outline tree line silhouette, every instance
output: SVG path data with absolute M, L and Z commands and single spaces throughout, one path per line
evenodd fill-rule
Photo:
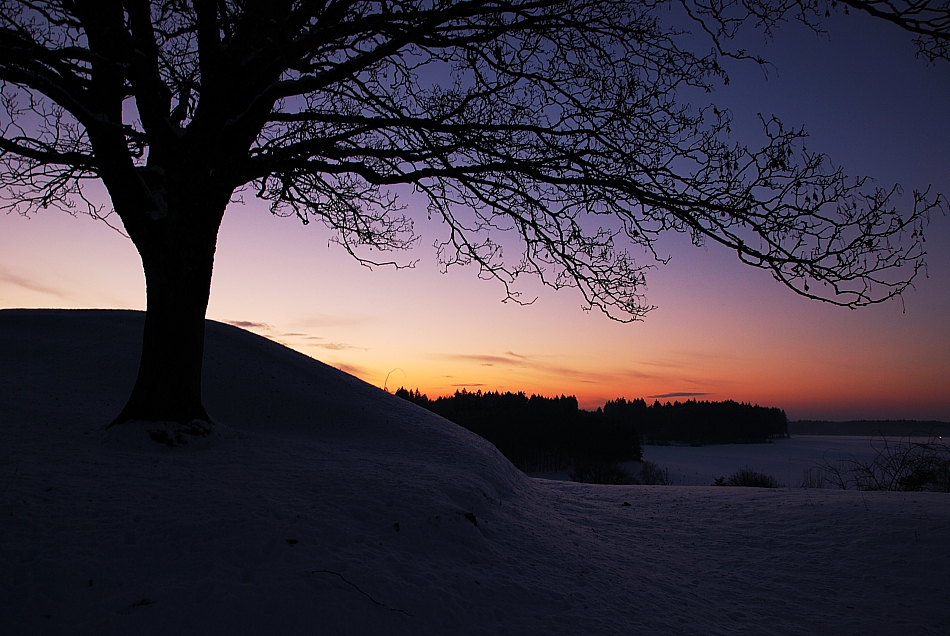
M 620 398 L 613 401 L 608 401 L 603 408 L 604 416 L 609 420 L 628 423 L 636 428 L 642 441 L 649 444 L 663 444 L 668 443 L 698 445 L 736 443 L 761 443 L 773 438 L 788 436 L 788 421 L 785 413 L 782 409 L 736 402 L 731 400 L 719 402 L 689 400 L 685 402 L 661 403 L 657 400 L 650 406 L 642 398 L 630 401 Z
M 536 395 L 527 396 L 524 392 L 514 393 L 456 391 L 454 395 L 429 399 L 425 394 L 400 388 L 395 394 L 435 413 L 471 431 L 493 443 L 512 463 L 526 471 L 561 470 L 582 464 L 609 464 L 642 459 L 638 432 L 631 423 L 619 420 L 609 420 L 600 412 L 591 412 L 579 409 L 576 396 L 564 396 L 549 398 Z
M 491 442 L 513 463 L 525 470 L 560 470 L 571 467 L 613 464 L 628 461 L 639 461 L 642 457 L 641 443 L 661 444 L 670 443 L 699 445 L 703 444 L 764 442 L 771 438 L 787 436 L 787 418 L 781 409 L 728 401 L 723 402 L 691 401 L 648 405 L 642 398 L 629 401 L 619 398 L 594 411 L 580 409 L 575 396 L 546 397 L 526 394 L 458 390 L 452 395 L 431 399 L 417 389 L 413 391 L 401 387 L 394 393 L 477 434 Z

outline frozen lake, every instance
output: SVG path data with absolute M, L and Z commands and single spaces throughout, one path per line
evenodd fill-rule
M 859 460 L 871 460 L 883 443 L 882 439 L 858 436 L 795 436 L 790 438 L 774 440 L 770 443 L 714 445 L 698 447 L 680 446 L 656 446 L 648 445 L 643 447 L 643 458 L 653 462 L 668 470 L 673 485 L 711 485 L 716 477 L 727 477 L 743 467 L 771 475 L 784 485 L 793 488 L 799 486 L 806 469 L 828 461 L 834 463 L 841 459 L 852 457 Z M 901 438 L 886 438 L 888 443 L 897 443 Z M 637 464 L 633 463 L 629 467 L 632 473 L 637 470 Z M 912 438 L 921 441 L 927 438 Z

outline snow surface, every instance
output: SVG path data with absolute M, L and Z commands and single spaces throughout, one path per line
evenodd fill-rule
M 795 436 L 787 439 L 778 439 L 766 444 L 732 444 L 695 447 L 685 446 L 659 446 L 647 445 L 643 447 L 643 458 L 654 462 L 667 470 L 673 485 L 711 485 L 717 477 L 726 477 L 746 467 L 773 476 L 780 484 L 794 489 L 801 485 L 805 471 L 825 464 L 838 465 L 841 460 L 856 460 L 869 463 L 882 450 L 885 443 L 895 445 L 903 443 L 900 437 L 832 436 Z M 631 470 L 635 473 L 637 464 L 631 463 Z M 915 438 L 923 442 L 927 438 Z
M 694 447 L 687 445 L 646 445 L 642 446 L 643 460 L 654 462 L 660 469 L 664 469 L 672 485 L 709 486 L 719 477 L 725 477 L 746 468 L 772 476 L 783 487 L 796 488 L 801 486 L 806 471 L 828 464 L 838 466 L 843 459 L 871 462 L 883 448 L 883 444 L 900 445 L 908 440 L 897 437 L 837 436 L 797 436 L 789 438 L 773 440 L 767 443 L 745 444 L 723 444 Z M 569 470 L 552 472 L 529 472 L 532 477 L 570 481 Z M 632 461 L 621 464 L 631 475 L 639 475 L 642 465 Z M 914 438 L 918 441 L 929 441 L 930 438 Z M 950 439 L 944 439 L 942 443 L 950 443 Z
M 203 448 L 141 445 L 137 428 L 101 430 L 122 406 L 134 378 L 143 318 L 139 312 L 4 310 L 0 320 L 0 633 L 20 634 L 950 634 L 950 496 L 931 493 L 869 493 L 823 490 L 769 490 L 691 486 L 594 486 L 528 478 L 513 467 L 493 446 L 459 427 L 325 365 L 247 332 L 209 322 L 204 381 L 207 406 L 222 432 Z

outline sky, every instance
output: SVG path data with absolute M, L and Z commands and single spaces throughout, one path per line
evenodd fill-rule
M 497 283 L 479 280 L 476 268 L 455 268 L 441 274 L 431 243 L 442 236 L 439 224 L 426 221 L 424 205 L 408 200 L 422 238 L 418 247 L 398 257 L 413 269 L 365 268 L 351 258 L 322 226 L 271 216 L 263 204 L 250 199 L 229 208 L 220 231 L 208 318 L 238 324 L 391 391 L 402 385 L 437 397 L 462 389 L 576 395 L 583 408 L 595 408 L 614 398 L 738 400 L 783 408 L 791 419 L 950 419 L 950 217 L 935 213 L 927 230 L 928 270 L 901 299 L 853 311 L 801 298 L 774 281 L 769 274 L 740 264 L 734 255 L 713 245 L 695 249 L 684 236 L 665 237 L 659 248 L 671 261 L 647 273 L 647 300 L 658 307 L 641 322 L 621 325 L 596 312 L 585 312 L 577 290 L 552 291 L 530 281 L 521 286 L 531 306 L 502 302 L 504 291 Z M 950 64 L 933 66 L 915 58 L 910 36 L 892 26 L 860 15 L 830 19 L 826 36 L 818 36 L 797 25 L 786 25 L 770 42 L 760 35 L 748 36 L 748 46 L 772 62 L 767 74 L 753 63 L 728 63 L 731 84 L 718 88 L 708 99 L 734 113 L 733 139 L 753 145 L 759 138 L 758 112 L 807 129 L 809 149 L 824 151 L 850 174 L 870 174 L 881 187 L 900 182 L 906 193 L 931 186 L 933 192 L 950 192 Z M 133 244 L 103 223 L 51 210 L 29 217 L 0 215 L 0 307 L 145 308 L 144 276 Z

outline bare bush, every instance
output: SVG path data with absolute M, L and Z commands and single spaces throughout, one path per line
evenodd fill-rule
M 713 486 L 773 488 L 778 488 L 782 486 L 773 476 L 763 473 L 755 471 L 750 468 L 743 468 L 734 473 L 727 478 L 720 477 L 715 479 Z
M 661 485 L 665 486 L 672 485 L 669 475 L 668 469 L 662 468 L 654 462 L 646 460 L 641 462 L 641 468 L 639 473 L 636 478 L 636 483 L 644 485 Z
M 906 437 L 896 442 L 883 436 L 872 438 L 870 442 L 876 453 L 871 460 L 861 460 L 851 457 L 834 463 L 827 461 L 806 471 L 801 484 L 802 488 L 827 488 L 852 489 L 868 491 L 913 491 L 950 492 L 950 448 L 941 438 L 932 437 L 922 442 Z
M 831 473 L 837 471 L 837 467 L 829 465 L 830 469 L 820 466 L 816 466 L 807 468 L 804 473 L 801 481 L 798 487 L 805 488 L 816 488 L 818 489 L 838 487 L 838 483 L 832 478 Z

